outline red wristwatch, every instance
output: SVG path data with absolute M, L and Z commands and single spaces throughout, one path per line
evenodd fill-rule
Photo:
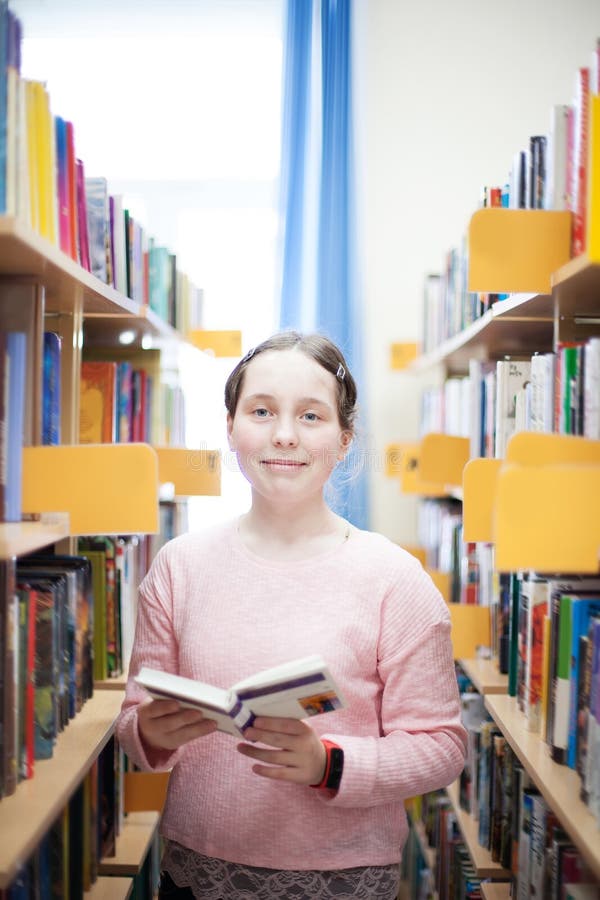
M 342 778 L 344 759 L 344 753 L 342 748 L 334 742 L 326 739 L 322 739 L 322 743 L 326 751 L 326 762 L 324 774 L 322 780 L 316 784 L 310 786 L 319 789 L 338 790 Z

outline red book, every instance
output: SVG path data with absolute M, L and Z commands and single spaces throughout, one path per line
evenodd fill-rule
M 589 141 L 590 71 L 588 67 L 581 67 L 577 74 L 574 105 L 574 151 L 572 176 L 573 182 L 572 210 L 574 214 L 573 220 L 572 251 L 574 256 L 584 253 L 586 248 L 588 147 Z
M 85 188 L 85 179 L 84 164 L 80 159 L 76 159 L 75 162 L 77 225 L 78 243 L 78 258 L 80 265 L 88 271 L 91 271 L 89 243 L 87 219 L 87 208 Z

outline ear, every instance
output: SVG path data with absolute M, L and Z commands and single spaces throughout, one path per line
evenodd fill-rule
M 351 431 L 346 430 L 341 433 L 340 438 L 340 443 L 338 452 L 337 457 L 339 461 L 344 459 L 349 449 L 353 439 L 353 435 Z
M 228 443 L 230 450 L 234 451 L 235 449 L 232 436 L 233 420 L 230 414 L 228 412 L 227 417 L 227 435 Z

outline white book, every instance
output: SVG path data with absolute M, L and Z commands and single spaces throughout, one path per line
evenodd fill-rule
M 126 247 L 123 198 L 121 194 L 112 195 L 113 215 L 113 244 L 114 266 L 113 280 L 115 289 L 124 295 L 127 295 L 127 270 Z
M 547 144 L 546 179 L 545 187 L 544 208 L 551 210 L 568 210 L 567 161 L 569 105 L 564 104 L 556 104 L 551 108 L 550 125 Z
M 346 705 L 343 696 L 326 664 L 319 655 L 311 655 L 257 673 L 225 689 L 192 679 L 143 666 L 134 679 L 140 685 L 155 699 L 175 699 L 183 706 L 202 710 L 206 717 L 215 720 L 220 731 L 241 737 L 257 716 L 283 717 L 300 719 L 340 709 Z
M 583 395 L 584 417 L 584 436 L 596 440 L 600 439 L 600 338 L 591 338 L 584 347 Z
M 531 365 L 530 360 L 510 360 L 498 360 L 496 368 L 496 420 L 494 457 L 499 458 L 505 458 L 507 442 L 516 429 L 516 402 L 517 394 L 523 389 L 529 381 L 531 376 Z

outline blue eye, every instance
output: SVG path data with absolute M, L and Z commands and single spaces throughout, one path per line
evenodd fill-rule
M 317 414 L 313 412 L 308 412 L 304 414 L 304 418 L 310 422 L 314 422 L 318 421 L 319 418 Z
M 253 411 L 254 415 L 259 418 L 264 418 L 268 416 L 269 414 L 267 409 L 263 408 L 258 408 Z

